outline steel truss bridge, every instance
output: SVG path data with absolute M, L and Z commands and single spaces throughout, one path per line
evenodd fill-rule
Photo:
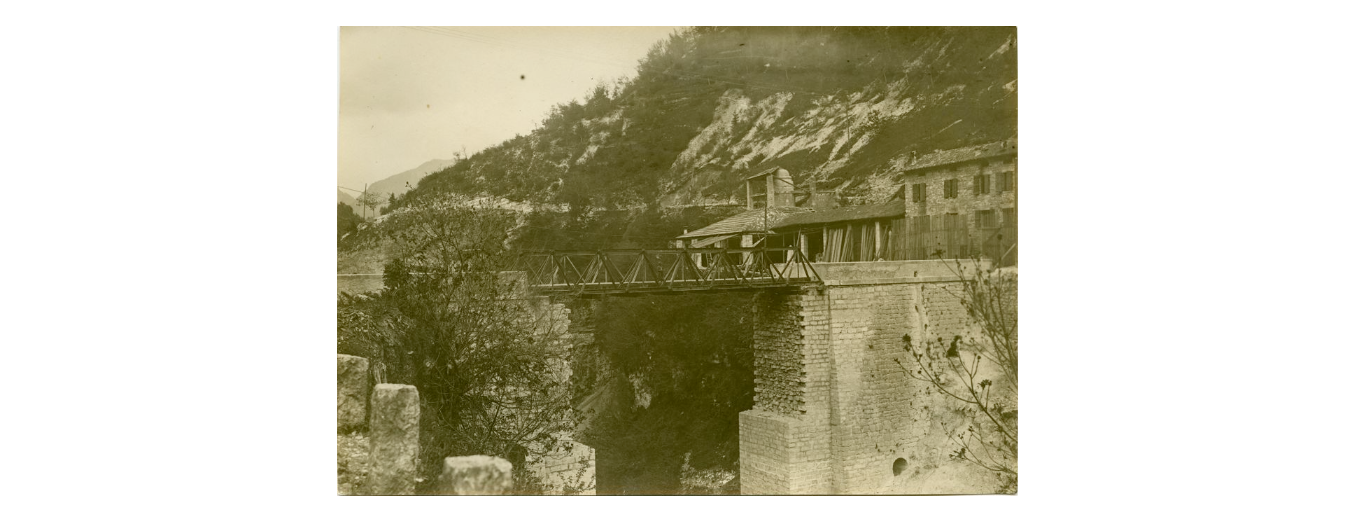
M 666 249 L 648 250 L 550 251 L 523 252 L 517 260 L 517 270 L 524 272 L 526 285 L 536 292 L 593 295 L 625 293 L 656 293 L 682 291 L 756 289 L 820 284 L 821 280 L 811 263 L 795 248 L 754 247 L 750 248 Z

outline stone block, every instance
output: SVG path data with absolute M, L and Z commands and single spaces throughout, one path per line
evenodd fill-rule
M 512 464 L 501 458 L 480 455 L 476 456 L 449 457 L 444 460 L 443 470 L 438 479 L 436 490 L 439 495 L 504 495 L 511 494 L 513 490 Z
M 366 425 L 367 417 L 367 401 L 369 393 L 368 364 L 367 358 L 338 354 L 337 389 L 338 431 L 346 431 Z
M 371 396 L 371 416 L 369 428 L 370 448 L 369 495 L 413 495 L 419 450 L 419 421 L 420 411 L 418 390 L 413 386 L 392 384 L 377 384 Z

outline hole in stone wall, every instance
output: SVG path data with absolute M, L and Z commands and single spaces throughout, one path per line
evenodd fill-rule
M 903 458 L 899 458 L 894 461 L 893 466 L 893 475 L 898 476 L 906 469 L 907 465 L 907 461 Z

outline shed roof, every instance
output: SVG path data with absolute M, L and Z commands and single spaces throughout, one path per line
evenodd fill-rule
M 679 239 L 724 235 L 767 230 L 776 225 L 783 219 L 788 216 L 810 211 L 806 208 L 792 207 L 772 207 L 748 210 L 694 231 L 686 233 L 677 237 Z
M 887 203 L 871 205 L 844 207 L 792 215 L 785 218 L 776 223 L 773 228 L 778 230 L 783 229 L 839 222 L 880 219 L 905 215 L 905 203 L 901 201 L 892 201 Z
M 692 240 L 689 247 L 696 248 L 702 248 L 723 240 L 738 236 L 738 234 L 728 234 L 726 235 L 716 235 Z
M 903 172 L 908 172 L 945 165 L 994 157 L 1016 154 L 1017 146 L 1016 138 L 1007 140 L 947 150 L 936 151 L 919 157 L 904 164 Z

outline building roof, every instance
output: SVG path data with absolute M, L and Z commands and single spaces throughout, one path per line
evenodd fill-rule
M 691 248 L 702 248 L 708 246 L 717 242 L 738 236 L 738 234 L 728 234 L 726 235 L 717 235 L 696 239 L 692 239 L 690 245 Z
M 776 225 L 785 217 L 811 211 L 807 208 L 791 207 L 772 207 L 748 210 L 694 231 L 686 233 L 677 237 L 679 239 L 735 234 L 747 232 L 759 232 L 768 230 L 772 226 Z
M 783 229 L 839 222 L 880 219 L 905 215 L 905 203 L 901 201 L 892 201 L 887 203 L 871 205 L 854 206 L 815 211 L 791 215 L 775 223 L 773 227 L 778 230 Z
M 1017 148 L 1016 138 L 1007 140 L 947 150 L 936 151 L 913 159 L 905 163 L 903 169 L 905 173 L 939 166 L 1008 155 L 1015 155 Z
M 767 169 L 751 175 L 747 176 L 743 178 L 744 181 L 752 179 L 766 176 L 777 172 L 782 169 L 778 166 L 774 166 Z

